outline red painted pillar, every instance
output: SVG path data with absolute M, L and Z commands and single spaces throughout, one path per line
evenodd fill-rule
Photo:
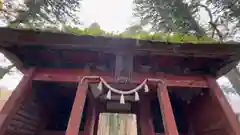
M 160 105 L 163 120 L 165 132 L 166 135 L 179 135 L 176 124 L 174 117 L 172 108 L 168 92 L 166 85 L 162 84 L 158 84 L 158 88 L 157 92 L 158 94 L 158 98 Z
M 83 110 L 84 107 L 87 94 L 88 86 L 87 82 L 81 82 L 83 83 L 79 83 L 74 101 L 72 108 L 72 109 L 69 120 L 66 132 L 66 135 L 78 135 L 79 133 L 79 129 L 81 122 L 81 121 Z
M 32 88 L 32 78 L 34 77 L 34 73 L 35 69 L 33 67 L 25 72 L 23 77 L 18 85 L 15 90 L 9 98 L 2 109 L 0 113 L 0 135 L 4 135 L 4 134 L 6 131 L 8 125 L 10 121 L 11 117 L 13 117 L 16 113 L 20 107 L 20 106 L 22 103 L 26 98 L 32 91 L 31 86 Z
M 98 126 L 99 122 L 100 112 L 99 112 L 97 107 L 95 107 L 96 111 L 95 109 L 95 119 L 94 128 L 93 135 L 97 135 L 98 133 Z
M 225 97 L 221 89 L 217 83 L 216 80 L 216 78 L 211 77 L 207 77 L 207 79 L 211 95 L 218 101 L 221 107 L 221 108 L 225 115 L 227 120 L 229 123 L 229 124 L 232 128 L 232 129 L 235 133 L 235 135 L 240 135 L 240 125 L 238 120 L 237 119 L 236 115 L 228 102 Z
M 93 102 L 90 101 L 89 105 L 87 109 L 87 116 L 85 125 L 84 130 L 84 135 L 93 135 L 94 131 L 94 128 L 96 120 L 96 108 L 93 103 Z
M 143 97 L 144 98 L 140 98 L 140 103 L 139 107 L 140 111 L 139 109 L 140 114 L 139 112 L 140 118 L 139 116 L 140 121 L 140 125 L 141 135 L 155 135 L 155 133 L 153 125 L 153 121 L 151 116 L 151 112 L 150 103 L 149 99 L 147 99 Z

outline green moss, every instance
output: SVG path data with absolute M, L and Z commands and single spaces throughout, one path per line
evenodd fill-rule
M 37 30 L 44 31 L 59 33 L 67 33 L 75 35 L 90 35 L 97 36 L 114 37 L 118 37 L 129 38 L 147 40 L 157 40 L 165 42 L 176 43 L 196 43 L 194 44 L 203 43 L 217 43 L 217 41 L 212 38 L 206 36 L 202 37 L 196 37 L 195 35 L 187 34 L 183 35 L 183 34 L 176 33 L 172 33 L 170 34 L 161 32 L 157 33 L 150 33 L 145 31 L 135 32 L 128 32 L 126 31 L 121 33 L 107 32 L 103 30 L 100 28 L 89 28 L 81 29 L 77 27 L 64 26 L 62 30 L 60 30 L 56 27 L 48 27 L 39 29 Z M 33 27 L 21 27 L 21 28 L 14 25 L 15 26 L 10 26 L 8 27 L 21 29 L 23 28 L 26 29 L 33 29 Z

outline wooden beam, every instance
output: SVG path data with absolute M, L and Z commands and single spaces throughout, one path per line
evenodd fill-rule
M 211 94 L 213 97 L 214 98 L 219 102 L 221 108 L 224 113 L 226 118 L 229 123 L 228 123 L 231 127 L 234 132 L 234 135 L 240 135 L 240 124 L 236 116 L 236 115 L 228 102 L 223 93 L 220 87 L 219 86 L 216 81 L 216 78 L 211 77 L 207 77 L 207 81 L 208 81 Z
M 141 99 L 138 108 L 139 106 L 139 115 L 140 115 L 139 119 L 140 125 L 141 135 L 155 135 L 155 133 L 153 123 L 153 122 L 151 114 L 150 101 L 149 97 L 148 99 L 145 97 L 141 97 L 143 98 L 139 98 Z
M 96 108 L 95 113 L 95 121 L 94 128 L 93 135 L 97 135 L 98 133 L 98 128 L 99 124 L 98 126 L 99 122 L 100 113 L 97 108 L 96 106 L 95 110 Z
M 207 88 L 208 86 L 206 81 L 204 77 L 202 76 L 198 76 L 194 75 L 190 76 L 184 75 L 179 75 L 169 74 L 161 72 L 157 72 L 153 74 L 145 73 L 146 74 L 140 73 L 134 73 L 133 76 L 133 80 L 136 80 L 136 83 L 139 83 L 143 81 L 144 79 L 149 78 L 155 78 L 164 80 L 166 85 L 172 87 L 194 87 Z
M 0 112 L 0 135 L 4 135 L 11 119 L 16 113 L 25 99 L 27 99 L 27 96 L 30 95 L 31 91 L 32 91 L 31 86 L 32 88 L 32 79 L 34 75 L 35 71 L 35 69 L 33 68 L 26 71 L 25 74 L 18 85 L 15 90 L 9 98 Z
M 95 123 L 98 122 L 96 120 L 97 119 L 97 116 L 96 115 L 98 114 L 96 112 L 97 112 L 96 107 L 93 107 L 92 114 L 91 117 L 93 118 L 91 119 L 90 132 L 89 132 L 89 135 L 94 135 L 95 126 L 96 124 Z M 98 124 L 98 123 L 97 124 Z
M 140 115 L 140 111 L 137 111 L 136 116 L 137 132 L 137 135 L 141 135 L 141 123 L 140 118 L 141 120 Z
M 84 135 L 93 135 L 94 131 L 94 128 L 96 120 L 96 106 L 93 101 L 89 99 L 89 103 L 87 109 L 87 115 L 86 122 L 84 128 Z
M 91 117 L 91 122 L 90 126 L 91 126 L 89 134 L 92 135 L 97 135 L 98 130 L 99 116 L 100 114 L 98 105 L 99 103 L 94 97 L 92 91 L 88 93 L 89 101 L 91 105 L 92 109 L 91 114 L 92 112 Z
M 79 129 L 81 122 L 83 110 L 85 103 L 88 87 L 88 83 L 85 81 L 81 83 L 79 83 L 74 101 L 71 112 L 67 128 L 66 133 L 65 135 L 78 135 L 79 133 Z
M 107 80 L 105 81 L 112 81 L 113 77 L 113 73 L 105 72 L 94 71 L 90 72 L 86 72 L 86 70 L 84 69 L 63 69 L 45 68 L 38 68 L 37 70 L 37 74 L 35 75 L 34 80 L 50 81 L 65 82 L 78 82 L 85 76 L 97 75 L 100 76 L 105 77 L 103 78 Z
M 91 75 L 95 76 L 99 76 L 103 77 L 106 81 L 111 82 L 115 82 L 114 76 L 113 73 L 109 72 L 98 71 L 96 70 L 89 72 L 85 72 L 85 70 L 83 69 L 63 69 L 43 68 L 39 68 L 41 69 L 37 69 L 37 72 L 34 78 L 34 80 L 50 81 L 65 82 L 79 82 L 82 77 L 87 76 L 91 76 Z M 132 83 L 137 83 L 137 84 L 141 83 L 144 79 L 149 78 L 156 78 L 165 80 L 165 84 L 168 86 L 177 87 L 194 87 L 207 88 L 208 86 L 206 81 L 204 77 L 198 76 L 191 76 L 175 75 L 158 72 L 159 73 L 151 74 L 133 73 L 132 79 Z M 95 80 L 96 83 L 100 80 Z
M 158 94 L 158 98 L 159 102 L 162 115 L 163 123 L 164 123 L 164 127 L 166 135 L 179 135 L 173 112 L 170 100 L 167 88 L 165 84 L 158 84 L 158 88 L 157 92 Z

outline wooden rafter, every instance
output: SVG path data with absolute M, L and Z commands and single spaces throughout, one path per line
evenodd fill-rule
M 172 107 L 170 100 L 169 94 L 168 93 L 167 86 L 164 84 L 158 84 L 158 88 L 157 92 L 158 94 L 158 98 L 159 102 L 162 115 L 164 126 L 164 128 L 166 135 L 179 135 L 176 123 L 173 112 Z

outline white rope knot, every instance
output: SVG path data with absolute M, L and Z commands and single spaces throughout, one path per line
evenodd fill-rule
M 122 104 L 126 104 L 125 103 L 124 95 L 128 95 L 133 94 L 135 95 L 135 101 L 139 101 L 140 100 L 138 92 L 140 90 L 143 88 L 145 92 L 149 92 L 149 88 L 147 84 L 149 82 L 162 83 L 163 85 L 164 81 L 161 79 L 150 78 L 143 80 L 143 82 L 133 89 L 126 91 L 119 90 L 115 88 L 114 88 L 105 81 L 102 77 L 96 76 L 86 76 L 81 79 L 81 84 L 84 80 L 89 79 L 98 79 L 100 80 L 97 87 L 101 92 L 103 90 L 103 86 L 104 86 L 109 90 L 107 94 L 106 98 L 110 100 L 111 98 L 112 92 L 117 94 L 121 95 L 120 99 L 120 103 Z

